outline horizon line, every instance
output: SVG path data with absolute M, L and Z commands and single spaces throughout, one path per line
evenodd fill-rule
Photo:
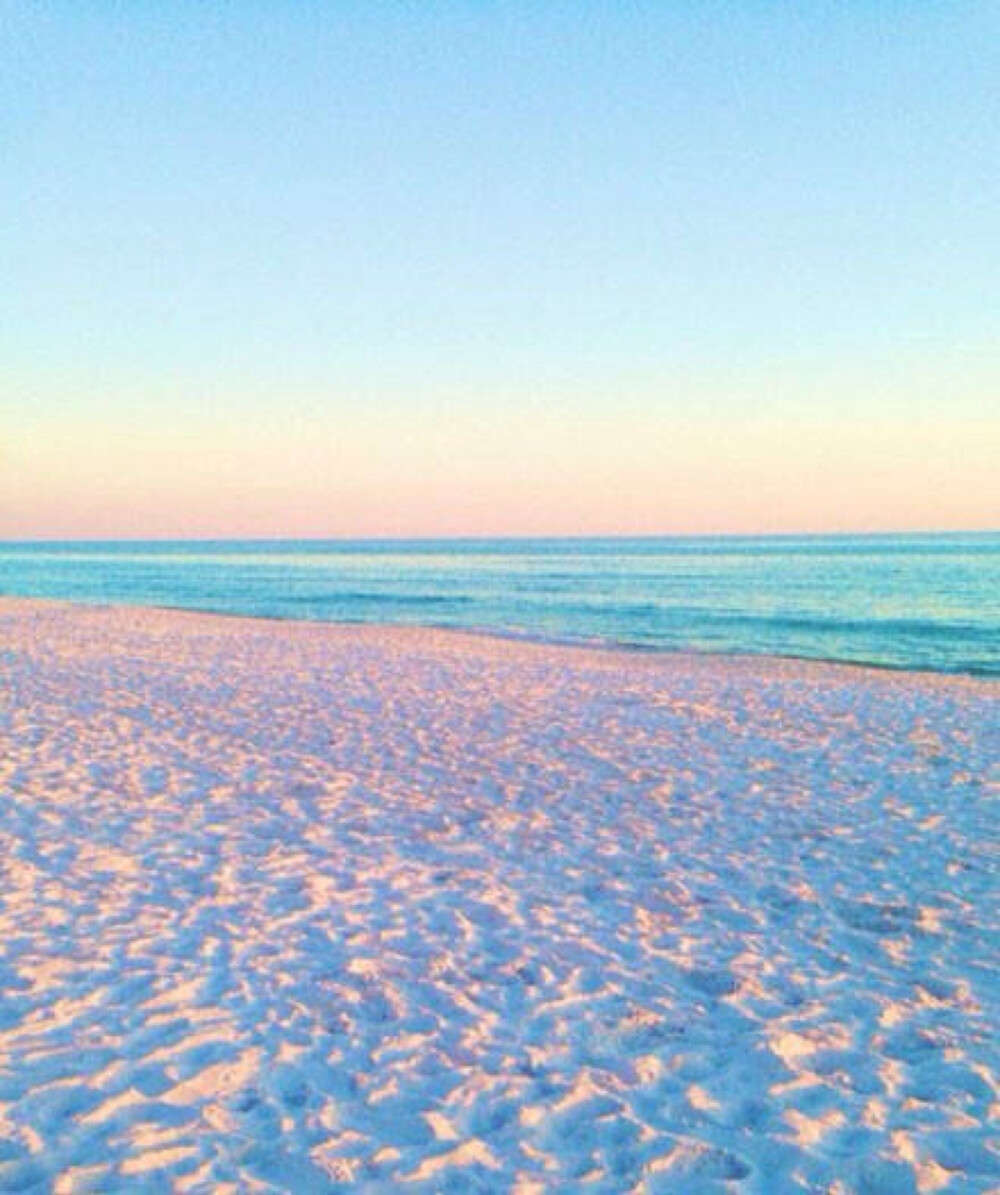
M 227 535 L 194 535 L 48 536 L 0 537 L 0 546 L 13 546 L 181 543 L 215 544 L 221 543 L 272 544 L 293 542 L 302 543 L 382 544 L 387 543 L 442 543 L 541 542 L 700 540 L 818 539 L 875 539 L 908 537 L 987 536 L 1000 534 L 1000 526 L 983 528 L 911 529 L 817 531 L 813 530 L 741 532 L 626 532 L 530 534 L 507 533 L 400 535 Z

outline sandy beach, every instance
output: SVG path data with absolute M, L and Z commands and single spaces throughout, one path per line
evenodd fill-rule
M 1000 687 L 971 679 L 766 659 L 653 655 L 537 645 L 443 631 L 253 621 L 197 614 L 0 599 L 0 1191 L 510 1191 L 983 1192 L 1000 1189 L 1000 1099 L 996 763 L 1000 746 Z

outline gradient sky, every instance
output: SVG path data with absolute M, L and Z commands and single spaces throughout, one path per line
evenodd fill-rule
M 929 529 L 1000 527 L 1000 8 L 991 3 L 327 3 L 76 3 L 5 5 L 0 39 L 0 536 L 344 535 Z

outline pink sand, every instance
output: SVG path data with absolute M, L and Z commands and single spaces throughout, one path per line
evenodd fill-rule
M 752 1191 L 985 1191 L 998 1187 L 998 984 L 995 790 L 1000 688 L 987 682 L 773 660 L 654 656 L 531 645 L 449 632 L 260 622 L 172 612 L 0 600 L 0 1189 L 246 1191 Z

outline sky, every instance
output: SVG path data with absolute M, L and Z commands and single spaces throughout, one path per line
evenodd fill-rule
M 87 3 L 5 5 L 0 35 L 0 537 L 345 536 L 930 530 L 1000 528 L 1000 8 L 990 3 L 547 3 L 451 2 Z

